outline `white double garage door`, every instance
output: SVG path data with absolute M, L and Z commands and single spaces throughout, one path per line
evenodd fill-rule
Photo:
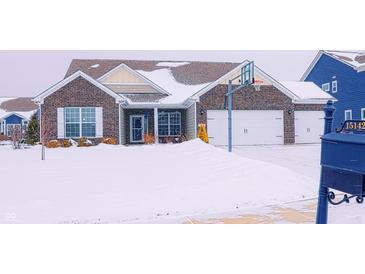
M 233 145 L 261 145 L 284 144 L 284 112 L 281 110 L 234 110 L 232 113 L 232 137 Z M 323 130 L 324 122 L 323 117 L 324 115 L 322 111 L 295 111 L 295 143 L 319 143 Z M 207 110 L 207 123 L 209 142 L 214 145 L 228 145 L 228 112 L 225 110 Z

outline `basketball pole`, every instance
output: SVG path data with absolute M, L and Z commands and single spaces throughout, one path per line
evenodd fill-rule
M 232 132 L 232 117 L 233 93 L 241 89 L 250 85 L 255 82 L 254 77 L 254 62 L 252 61 L 247 64 L 241 68 L 241 73 L 237 76 L 232 79 L 228 80 L 228 86 L 227 90 L 226 97 L 224 97 L 228 99 L 228 152 L 232 152 L 233 141 Z M 233 81 L 239 79 L 240 84 L 234 88 L 233 87 Z M 225 107 L 226 105 L 226 100 L 225 102 Z
M 232 152 L 232 80 L 229 80 L 228 85 L 228 93 L 227 91 L 228 97 L 228 151 L 231 152 Z

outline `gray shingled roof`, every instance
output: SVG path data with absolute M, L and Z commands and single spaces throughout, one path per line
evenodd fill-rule
M 7 112 L 21 112 L 32 111 L 37 109 L 37 105 L 32 101 L 32 98 L 28 97 L 24 97 L 20 98 L 17 98 L 5 101 L 0 104 L 0 108 L 6 111 Z
M 193 61 L 181 66 L 176 67 L 164 66 L 157 66 L 158 63 L 173 62 L 175 63 L 179 61 L 162 61 L 122 60 L 100 59 L 73 59 L 65 76 L 65 78 L 77 71 L 80 70 L 92 77 L 96 79 L 123 63 L 134 70 L 152 71 L 164 68 L 169 68 L 176 81 L 186 85 L 195 85 L 213 82 L 239 65 L 239 63 L 202 62 Z M 185 60 L 180 62 L 186 62 Z
M 350 65 L 354 67 L 363 67 L 363 66 L 365 63 L 365 52 L 363 51 L 325 51 L 325 53 L 326 53 L 333 57 L 341 60 Z

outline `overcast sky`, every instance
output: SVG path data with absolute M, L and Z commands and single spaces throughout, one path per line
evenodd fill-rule
M 0 97 L 4 97 L 8 96 L 13 97 L 28 96 L 32 97 L 43 91 L 63 78 L 70 63 L 73 58 L 85 59 L 90 58 L 95 59 L 99 58 L 116 59 L 131 59 L 154 60 L 179 61 L 215 61 L 240 62 L 246 59 L 254 60 L 255 64 L 277 79 L 280 80 L 299 80 L 299 79 L 316 54 L 316 51 L 113 51 L 96 51 L 0 51 Z

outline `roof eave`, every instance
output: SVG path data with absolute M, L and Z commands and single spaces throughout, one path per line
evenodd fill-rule
M 170 108 L 175 109 L 184 109 L 188 107 L 182 103 L 162 103 L 150 102 L 152 103 L 146 102 L 133 102 L 135 103 L 131 103 L 126 106 L 127 109 L 132 109 L 149 108 L 153 108 L 166 109 Z
M 360 72 L 365 71 L 365 63 L 364 65 L 360 66 L 357 68 L 357 72 Z
M 267 73 L 265 72 L 255 65 L 255 71 L 258 71 L 263 77 L 266 81 L 270 82 L 273 86 L 279 90 L 291 99 L 294 100 L 299 100 L 301 99 L 288 88 L 286 87 Z
M 336 60 L 352 68 L 358 72 L 365 70 L 365 66 L 362 66 L 358 67 L 354 65 L 339 58 L 334 57 L 335 55 L 328 52 L 324 50 L 320 50 L 317 54 L 315 58 L 313 60 L 310 65 L 304 73 L 300 80 L 302 81 L 306 81 L 305 80 L 313 69 L 323 54 L 327 55 L 327 56 Z
M 308 99 L 303 99 L 295 100 L 291 101 L 295 104 L 321 104 L 325 105 L 328 101 L 332 101 L 335 102 L 338 100 L 335 98 L 308 98 L 310 99 L 306 98 Z
M 115 98 L 116 102 L 116 103 L 120 103 L 129 102 L 129 99 L 121 95 L 116 93 L 96 80 L 80 70 L 74 73 L 68 77 L 60 81 L 49 88 L 32 99 L 32 101 L 39 105 L 44 103 L 44 99 L 67 84 L 79 77 L 81 77 L 102 90 L 114 98 Z
M 293 100 L 298 100 L 301 99 L 297 96 L 287 88 L 276 80 L 271 76 L 265 72 L 255 65 L 255 71 L 260 73 L 265 80 L 271 83 L 271 84 Z M 245 60 L 240 64 L 218 79 L 214 82 L 208 85 L 193 95 L 188 98 L 193 100 L 198 101 L 200 96 L 201 96 L 216 86 L 222 81 L 226 78 L 234 71 L 245 65 L 250 60 Z
M 300 81 L 305 81 L 305 80 L 308 76 L 316 64 L 319 60 L 322 55 L 323 55 L 324 51 L 322 50 L 320 50 L 312 61 L 308 67 L 305 71 L 300 79 Z
M 16 115 L 21 118 L 28 121 L 31 120 L 26 117 L 20 114 L 16 111 L 13 111 L 9 113 L 1 117 L 0 116 L 0 120 L 3 120 L 13 115 Z M 37 110 L 33 110 L 34 114 L 36 111 Z M 30 110 L 29 112 L 31 112 Z
M 213 82 L 208 84 L 200 90 L 195 93 L 188 98 L 187 99 L 199 100 L 200 95 L 201 96 L 210 90 L 215 87 L 222 81 L 226 78 L 234 71 L 242 67 L 250 61 L 246 59 L 234 68 Z

